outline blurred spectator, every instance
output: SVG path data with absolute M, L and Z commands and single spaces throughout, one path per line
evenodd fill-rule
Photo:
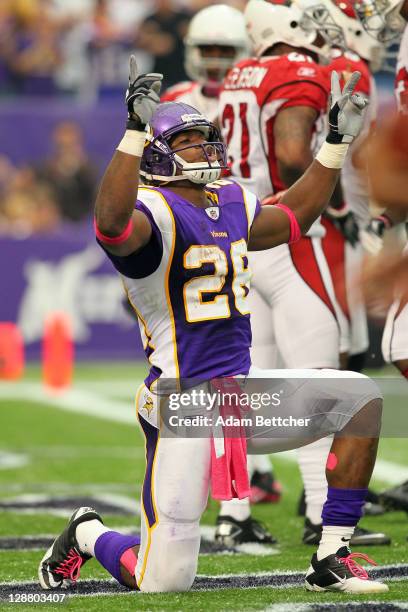
M 152 71 L 162 73 L 164 77 L 163 90 L 174 84 L 187 79 L 184 69 L 184 49 L 183 40 L 186 34 L 191 13 L 186 10 L 177 8 L 173 0 L 156 0 L 155 10 L 140 26 L 136 42 L 138 46 L 149 52 L 153 56 L 154 60 Z
M 84 148 L 82 132 L 77 124 L 72 122 L 61 122 L 55 129 L 52 136 L 53 142 L 53 151 L 51 157 L 37 168 L 37 175 L 39 179 L 51 187 L 56 196 L 57 204 L 61 215 L 64 219 L 76 222 L 89 217 L 92 213 L 97 180 L 97 175 L 95 167 L 89 160 Z
M 52 230 L 59 224 L 60 220 L 58 209 L 53 191 L 49 186 L 42 182 L 37 180 L 34 171 L 26 166 L 20 169 L 13 167 L 9 160 L 3 156 L 0 160 L 0 233 L 20 237 L 25 237 L 34 233 L 48 232 Z
M 90 63 L 90 76 L 89 85 L 95 91 L 103 95 L 121 92 L 126 79 L 129 54 L 132 48 L 132 41 L 135 33 L 127 27 L 117 24 L 111 17 L 109 0 L 97 0 L 91 22 L 91 35 L 88 48 Z
M 59 31 L 57 23 L 51 17 L 48 0 L 17 0 L 13 4 L 15 31 L 14 51 L 9 59 L 9 66 L 14 78 L 17 90 L 25 94 L 38 95 L 51 95 L 56 92 L 55 73 L 62 62 L 62 58 L 58 41 Z
M 10 84 L 11 78 L 9 66 L 10 66 L 10 60 L 12 59 L 14 50 L 14 29 L 13 14 L 11 8 L 11 4 L 10 0 L 3 0 L 0 4 L 0 93 L 7 93 L 10 89 Z
M 8 189 L 11 182 L 17 170 L 7 156 L 3 155 L 0 155 L 0 202 L 3 201 Z
M 201 8 L 218 2 L 218 0 L 0 0 L 0 94 L 31 94 L 52 95 L 61 93 L 76 95 L 84 100 L 92 101 L 100 94 L 122 93 L 128 70 L 128 59 L 130 52 L 135 53 L 141 72 L 153 71 L 164 72 L 167 87 L 186 78 L 183 65 L 183 40 L 191 15 Z M 242 9 L 247 0 L 223 0 L 228 3 Z
M 123 92 L 123 86 L 127 79 L 128 65 L 128 58 L 130 51 L 135 52 L 142 70 L 149 71 L 151 66 L 148 56 L 143 52 L 133 49 L 133 43 L 138 26 L 149 10 L 150 0 L 106 0 L 101 2 L 96 0 L 53 0 L 53 15 L 59 22 L 62 29 L 61 45 L 64 61 L 57 74 L 58 85 L 63 91 L 78 94 L 81 99 L 93 100 L 99 94 Z

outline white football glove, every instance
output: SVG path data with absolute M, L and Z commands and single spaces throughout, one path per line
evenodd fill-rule
M 331 89 L 330 100 L 329 123 L 329 133 L 326 139 L 328 143 L 335 144 L 348 144 L 352 142 L 360 132 L 363 124 L 364 110 L 369 103 L 367 99 L 361 95 L 353 93 L 355 87 L 361 76 L 359 71 L 354 72 L 344 86 L 343 91 L 341 90 L 339 74 L 334 70 L 331 75 Z
M 138 130 L 143 129 L 150 120 L 160 102 L 160 92 L 162 83 L 163 75 L 158 73 L 138 74 L 137 62 L 135 56 L 131 54 L 130 61 L 130 66 L 129 83 L 125 98 L 128 111 L 128 116 L 127 129 L 134 129 Z

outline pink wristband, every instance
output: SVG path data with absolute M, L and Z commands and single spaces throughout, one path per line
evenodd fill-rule
M 288 215 L 290 224 L 290 236 L 287 244 L 291 244 L 298 241 L 301 237 L 301 230 L 299 224 L 295 215 L 293 211 L 288 207 L 281 203 L 277 203 L 279 204 L 275 204 L 275 207 L 279 208 L 285 212 Z
M 94 217 L 94 225 L 95 233 L 98 239 L 102 242 L 108 245 L 112 245 L 112 246 L 121 244 L 127 240 L 131 234 L 133 227 L 133 222 L 131 218 L 128 224 L 121 234 L 114 237 L 110 237 L 103 234 L 98 228 L 96 223 L 96 219 Z

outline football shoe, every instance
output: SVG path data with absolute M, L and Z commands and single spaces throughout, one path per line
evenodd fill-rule
M 264 503 L 276 503 L 280 500 L 282 492 L 282 487 L 280 483 L 274 479 L 273 473 L 269 472 L 263 473 L 255 471 L 251 477 L 250 488 L 251 492 L 249 498 L 251 504 Z
M 38 572 L 39 580 L 42 588 L 46 590 L 60 588 L 67 588 L 74 585 L 79 577 L 81 566 L 92 557 L 81 552 L 79 548 L 75 533 L 78 525 L 83 522 L 96 519 L 101 522 L 103 522 L 100 516 L 93 508 L 87 507 L 79 507 L 72 515 L 65 529 L 55 540 L 43 557 L 39 565 Z
M 215 541 L 229 548 L 233 548 L 235 545 L 245 543 L 272 544 L 276 544 L 277 540 L 266 528 L 263 524 L 250 517 L 242 521 L 239 521 L 230 516 L 218 516 L 216 523 Z
M 366 555 L 361 553 L 352 553 L 348 547 L 342 547 L 334 554 L 332 554 L 318 561 L 316 552 L 312 557 L 310 567 L 306 575 L 305 584 L 307 590 L 320 592 L 327 591 L 333 591 L 356 594 L 363 594 L 382 593 L 388 591 L 388 586 L 381 582 L 375 581 L 370 579 L 366 571 L 355 559 L 361 559 L 373 565 L 377 564 Z
M 350 541 L 350 546 L 372 546 L 389 545 L 392 541 L 388 536 L 381 532 L 376 532 L 368 530 L 358 526 L 356 526 L 352 537 Z M 322 532 L 322 524 L 313 524 L 307 517 L 305 520 L 302 540 L 304 544 L 313 545 L 318 545 L 320 541 Z
M 408 512 L 408 481 L 406 481 L 401 484 L 389 489 L 385 491 L 379 495 L 380 501 L 387 509 L 403 511 Z

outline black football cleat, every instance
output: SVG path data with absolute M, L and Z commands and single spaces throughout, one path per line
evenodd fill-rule
M 250 494 L 249 498 L 251 504 L 264 503 L 275 503 L 279 502 L 282 494 L 282 486 L 274 477 L 272 472 L 262 473 L 255 471 L 251 477 L 250 488 Z
M 370 489 L 369 488 L 363 510 L 365 516 L 378 516 L 384 514 L 386 510 L 384 506 L 380 503 L 379 495 Z
M 277 544 L 276 538 L 267 530 L 265 526 L 251 517 L 249 517 L 243 521 L 239 521 L 229 516 L 219 516 L 216 522 L 215 541 L 220 544 L 226 547 L 231 548 L 239 544 L 247 543 L 270 544 Z
M 388 536 L 381 532 L 375 532 L 356 526 L 354 532 L 349 544 L 353 547 L 358 546 L 374 546 L 389 545 L 392 541 Z M 322 532 L 322 524 L 313 524 L 307 517 L 305 520 L 302 541 L 304 544 L 311 545 L 318 545 L 320 541 Z
M 75 534 L 76 528 L 80 523 L 94 519 L 103 522 L 100 516 L 93 508 L 87 507 L 81 507 L 76 510 L 71 517 L 66 528 L 56 539 L 47 551 L 41 561 L 38 570 L 39 580 L 42 588 L 46 590 L 60 588 L 67 588 L 74 585 L 79 577 L 81 567 L 92 556 L 82 553 L 79 549 Z
M 388 592 L 388 586 L 381 582 L 375 581 L 370 579 L 366 571 L 355 559 L 361 559 L 376 566 L 376 563 L 367 557 L 367 555 L 360 553 L 351 553 L 350 549 L 346 547 L 342 547 L 336 552 L 318 561 L 316 552 L 312 557 L 310 567 L 306 575 L 305 582 L 306 589 L 310 591 L 321 592 L 330 591 L 354 594 L 370 594 Z
M 388 489 L 379 495 L 380 502 L 388 509 L 391 510 L 404 511 L 408 513 L 408 481 L 406 481 L 401 484 L 389 489 Z

